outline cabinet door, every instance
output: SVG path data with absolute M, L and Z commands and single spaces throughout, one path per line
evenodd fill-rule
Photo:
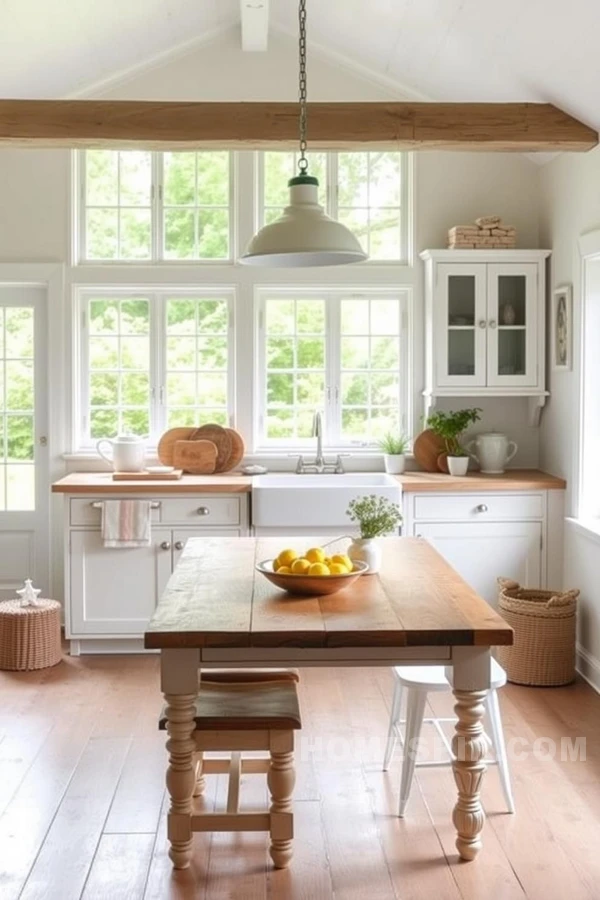
M 487 321 L 486 280 L 486 264 L 471 264 L 450 263 L 437 265 L 434 301 L 434 353 L 437 386 L 472 387 L 483 387 L 486 383 L 486 325 Z
M 542 522 L 525 522 L 521 523 L 439 524 L 414 524 L 415 533 L 427 539 L 478 594 L 496 609 L 498 592 L 497 577 L 506 577 L 532 588 L 541 586 Z
M 536 386 L 537 382 L 538 299 L 537 294 L 537 265 L 533 263 L 519 264 L 488 264 L 488 307 L 487 311 L 488 363 L 487 384 L 491 387 L 502 387 Z
M 174 530 L 172 533 L 173 557 L 173 568 L 175 567 L 184 549 L 188 539 L 196 537 L 216 537 L 220 536 L 227 537 L 242 537 L 242 532 L 240 528 L 205 528 L 201 529 L 186 529 Z
M 70 535 L 70 618 L 72 635 L 142 635 L 171 572 L 171 531 L 166 529 L 153 529 L 151 546 L 129 549 L 108 549 L 104 547 L 99 530 L 71 530 Z

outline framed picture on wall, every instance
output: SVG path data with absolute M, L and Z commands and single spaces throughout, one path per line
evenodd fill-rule
M 571 371 L 572 365 L 572 285 L 563 285 L 554 289 L 552 297 L 551 332 L 551 363 L 553 371 Z

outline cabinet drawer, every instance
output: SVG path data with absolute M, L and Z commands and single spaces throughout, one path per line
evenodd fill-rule
M 99 497 L 89 497 L 84 499 L 74 498 L 70 499 L 70 525 L 83 527 L 88 526 L 100 528 L 101 522 L 101 506 L 105 498 Z M 151 510 L 151 519 L 152 523 L 159 523 L 161 519 L 160 505 Z M 156 500 L 152 500 L 153 503 L 160 503 Z
M 473 493 L 473 494 L 439 495 L 416 495 L 414 505 L 414 520 L 447 521 L 468 521 L 505 520 L 518 521 L 544 518 L 545 512 L 545 495 L 541 493 L 520 493 L 516 494 L 496 493 Z
M 162 523 L 192 525 L 196 526 L 235 525 L 240 524 L 240 500 L 238 496 L 231 496 L 200 495 L 186 498 L 166 498 L 162 499 L 161 519 Z

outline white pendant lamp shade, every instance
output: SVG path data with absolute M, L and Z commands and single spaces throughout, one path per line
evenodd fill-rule
M 300 175 L 289 180 L 290 204 L 276 221 L 263 227 L 251 240 L 240 262 L 246 265 L 273 267 L 309 267 L 343 265 L 364 261 L 367 256 L 356 237 L 343 225 L 328 216 L 318 202 L 318 179 L 307 175 Z

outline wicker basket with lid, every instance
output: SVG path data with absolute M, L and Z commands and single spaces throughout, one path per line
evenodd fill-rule
M 11 600 L 0 603 L 0 670 L 32 670 L 53 666 L 59 663 L 62 657 L 60 622 L 60 605 L 57 601 L 49 599 L 37 599 L 35 605 L 23 605 L 22 600 Z
M 505 669 L 509 681 L 518 684 L 536 686 L 557 686 L 571 683 L 575 677 L 576 611 L 579 589 L 562 592 L 523 589 L 517 582 L 500 577 L 499 612 L 515 632 L 513 645 L 496 648 L 498 660 Z

